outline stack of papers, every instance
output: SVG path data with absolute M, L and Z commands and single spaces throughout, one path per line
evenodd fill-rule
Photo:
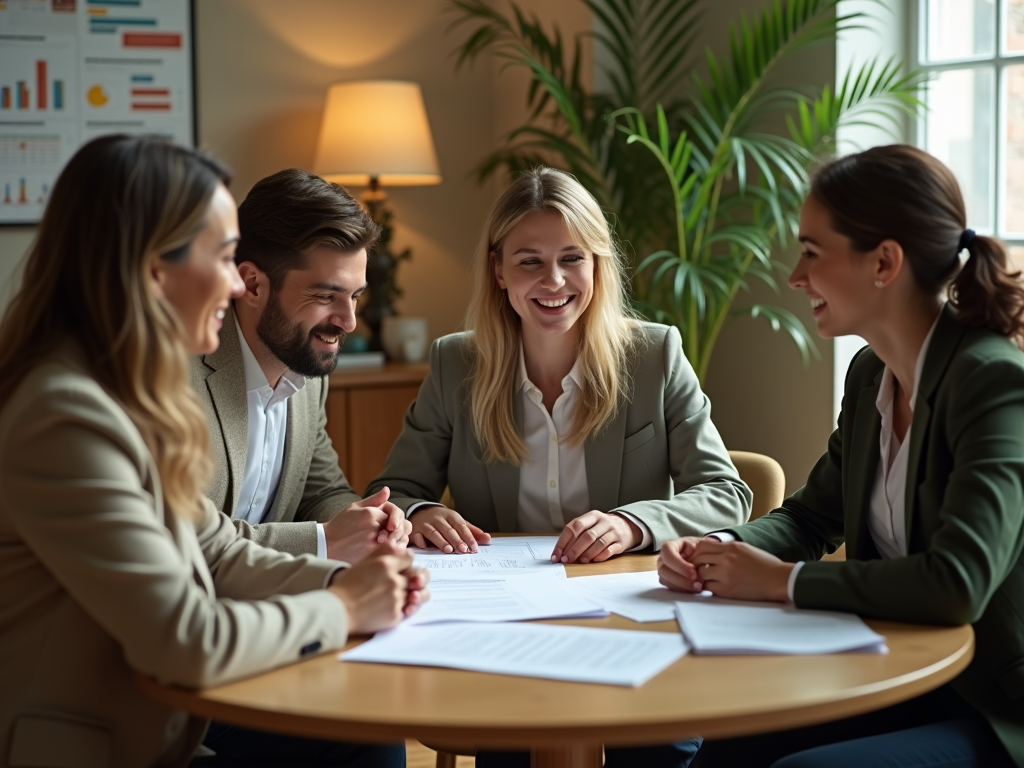
M 670 633 L 524 624 L 439 624 L 406 629 L 400 628 L 380 633 L 368 642 L 339 656 L 341 661 L 435 666 L 490 673 L 633 687 L 639 686 L 683 656 L 689 650 L 682 636 Z
M 656 571 L 578 577 L 566 580 L 567 587 L 577 594 L 600 603 L 610 611 L 640 623 L 674 620 L 676 616 L 675 606 L 680 597 L 679 593 L 671 591 L 661 585 Z
M 576 594 L 567 588 L 568 579 L 554 575 L 551 571 L 530 575 L 477 575 L 457 572 L 451 577 L 445 570 L 434 575 L 430 583 L 431 599 L 414 614 L 403 622 L 403 626 L 450 621 L 473 622 L 506 622 L 539 619 L 601 617 L 609 615 L 601 603 Z
M 697 597 L 676 604 L 679 627 L 697 654 L 825 654 L 849 651 L 886 653 L 885 638 L 873 631 L 856 615 L 836 612 L 804 610 L 793 607 Z

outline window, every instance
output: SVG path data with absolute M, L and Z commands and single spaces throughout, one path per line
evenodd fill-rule
M 957 176 L 965 197 L 969 226 L 984 234 L 994 234 L 1006 241 L 1017 264 L 1024 265 L 1024 0 L 917 0 L 916 55 L 918 66 L 932 75 L 925 98 L 929 108 L 918 123 L 918 144 L 950 166 Z

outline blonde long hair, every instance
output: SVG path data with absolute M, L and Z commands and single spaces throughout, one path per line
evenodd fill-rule
M 150 273 L 152 259 L 187 260 L 191 243 L 204 224 L 209 203 L 218 184 L 228 179 L 225 169 L 197 152 L 156 139 L 116 135 L 97 138 L 79 149 L 56 181 L 37 235 L 25 262 L 22 287 L 10 303 L 0 323 L 0 379 L 6 383 L 0 405 L 40 360 L 70 337 L 81 346 L 98 382 L 119 402 L 138 429 L 155 462 L 167 507 L 176 515 L 193 519 L 199 514 L 201 497 L 210 478 L 209 438 L 204 411 L 188 383 L 188 358 L 182 326 L 173 307 L 154 293 Z
M 639 343 L 635 318 L 626 301 L 624 259 L 615 244 L 599 204 L 573 176 L 551 168 L 540 167 L 521 174 L 493 207 L 474 264 L 473 292 L 467 316 L 467 328 L 473 331 L 474 357 L 469 394 L 472 423 L 486 462 L 524 463 L 528 452 L 515 422 L 513 411 L 521 336 L 521 321 L 494 277 L 489 256 L 492 251 L 500 261 L 505 240 L 512 229 L 530 212 L 553 211 L 561 214 L 576 245 L 595 255 L 594 293 L 590 304 L 580 319 L 581 330 L 576 357 L 582 373 L 582 395 L 566 442 L 579 446 L 597 434 L 612 419 L 629 394 L 629 359 L 633 346 Z

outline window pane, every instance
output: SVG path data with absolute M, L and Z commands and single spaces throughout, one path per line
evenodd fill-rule
M 1024 246 L 1018 245 L 1011 245 L 1008 249 L 1012 268 L 1019 270 L 1024 270 Z
M 994 181 L 992 171 L 993 156 L 995 76 L 992 67 L 978 68 L 950 70 L 939 73 L 929 84 L 927 99 L 929 109 L 926 115 L 927 150 L 952 168 L 958 179 L 965 197 L 969 224 L 980 230 L 993 231 L 993 193 Z
M 1024 65 L 1007 66 L 1004 71 L 1004 112 L 1006 116 L 1004 153 L 1005 159 L 1000 170 L 1002 177 L 1001 181 L 1004 192 L 1002 211 L 1003 224 L 1001 229 L 1006 233 L 1024 233 Z
M 1024 52 L 1024 0 L 1005 0 L 1005 19 L 1004 23 L 1005 35 L 1004 48 L 1007 53 Z
M 926 0 L 927 24 L 927 61 L 938 62 L 980 56 L 990 56 L 995 54 L 995 0 Z

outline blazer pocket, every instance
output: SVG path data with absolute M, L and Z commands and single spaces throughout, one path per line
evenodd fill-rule
M 626 437 L 623 442 L 623 454 L 630 453 L 655 438 L 655 429 L 652 423 L 648 423 L 646 426 L 633 434 Z
M 998 684 L 1005 695 L 1012 700 L 1017 700 L 1024 697 L 1024 659 L 1020 659 L 1004 668 L 997 676 Z
M 13 768 L 109 768 L 112 739 L 111 731 L 99 723 L 72 719 L 64 719 L 59 716 L 22 716 L 16 720 L 12 731 L 8 761 Z

